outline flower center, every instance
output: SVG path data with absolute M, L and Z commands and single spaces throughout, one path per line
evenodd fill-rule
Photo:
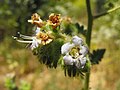
M 80 53 L 79 54 L 80 48 L 76 47 L 73 47 L 69 53 L 72 57 L 73 58 L 75 59 L 79 57 Z

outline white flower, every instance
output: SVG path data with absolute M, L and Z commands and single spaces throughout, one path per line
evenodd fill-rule
M 33 49 L 38 47 L 39 45 L 40 43 L 41 45 L 41 40 L 36 38 L 36 36 L 30 36 L 23 35 L 18 32 L 19 37 L 25 40 L 21 40 L 16 37 L 12 37 L 18 41 L 18 42 L 31 44 L 30 48 L 33 50 Z M 35 32 L 35 35 L 36 35 L 40 32 L 40 28 L 38 26 Z
M 78 68 L 84 68 L 85 65 L 87 60 L 86 56 L 88 53 L 88 49 L 83 43 L 83 42 L 82 38 L 77 37 L 79 36 L 74 36 L 72 39 L 72 43 L 69 42 L 64 44 L 61 48 L 61 53 L 66 56 L 63 57 L 63 58 L 65 65 L 74 65 Z

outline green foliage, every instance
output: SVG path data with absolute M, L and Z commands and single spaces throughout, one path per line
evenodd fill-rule
M 84 29 L 84 25 L 80 25 L 79 23 L 75 23 L 68 21 L 63 20 L 61 26 L 62 32 L 66 34 L 71 36 L 75 35 L 79 35 L 79 34 L 84 36 L 85 38 L 86 33 L 86 29 Z
M 18 89 L 15 82 L 15 78 L 13 78 L 7 77 L 5 81 L 5 87 L 9 88 L 7 89 L 10 90 L 18 90 Z
M 19 86 L 17 85 L 16 84 L 15 78 L 16 80 L 15 76 L 7 76 L 5 82 L 5 87 L 9 90 L 31 90 L 31 86 L 28 82 L 21 80 L 23 81 L 21 81 Z
M 31 90 L 31 86 L 28 82 L 24 81 L 21 81 L 19 88 L 19 90 Z
M 65 26 L 64 33 L 71 36 L 76 34 L 77 32 L 77 31 L 74 24 L 72 23 L 67 24 Z
M 103 57 L 104 53 L 105 53 L 105 49 L 96 49 L 98 50 L 93 50 L 93 51 L 90 57 L 91 57 L 91 63 L 94 64 L 99 64 L 99 63 Z
M 85 36 L 86 36 L 86 31 L 88 30 L 85 30 L 83 25 L 81 25 L 78 23 L 75 24 L 75 25 L 78 30 L 78 34 L 79 33 Z
M 37 55 L 40 62 L 47 65 L 48 67 L 52 68 L 52 67 L 56 68 L 57 66 L 59 58 L 60 60 L 61 52 L 61 47 L 63 43 L 63 41 L 59 39 L 57 40 L 56 40 L 52 42 L 49 44 L 42 46 L 38 47 L 36 53 L 37 51 L 36 55 Z M 34 50 L 33 52 L 35 52 Z

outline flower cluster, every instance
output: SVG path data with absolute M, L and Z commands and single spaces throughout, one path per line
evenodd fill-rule
M 35 34 L 33 36 L 29 36 L 23 35 L 18 32 L 18 37 L 14 37 L 14 39 L 15 39 L 19 42 L 25 43 L 29 43 L 30 47 L 34 54 L 35 56 L 36 54 L 38 58 L 41 63 L 46 65 L 48 67 L 52 68 L 52 67 L 56 68 L 59 61 L 60 59 L 61 61 L 61 53 L 63 56 L 64 66 L 64 70 L 68 72 L 68 76 L 75 76 L 85 71 L 88 63 L 86 62 L 89 62 L 88 53 L 88 49 L 83 40 L 83 39 L 77 36 L 73 36 L 71 42 L 65 43 L 64 45 L 64 43 L 66 39 L 67 35 L 65 34 L 68 29 L 69 31 L 69 28 L 65 28 L 64 30 L 64 25 L 67 22 L 70 22 L 70 19 L 68 18 L 62 20 L 60 17 L 60 14 L 53 14 L 55 13 L 50 14 L 49 19 L 45 21 L 43 21 L 37 13 L 36 13 L 32 15 L 30 20 L 27 21 L 36 26 Z M 72 37 L 72 32 L 69 36 L 71 35 Z M 63 21 L 62 23 L 61 25 L 61 21 Z M 65 25 L 66 27 L 68 26 L 66 25 Z M 71 25 L 73 25 L 72 23 Z M 70 23 L 67 23 L 68 24 Z
M 78 37 L 79 36 L 74 36 L 72 39 L 72 43 L 69 42 L 64 44 L 61 48 L 61 52 L 64 56 L 63 55 L 64 64 L 67 65 L 75 65 L 78 69 L 83 68 L 84 68 L 85 65 L 87 60 L 88 49 L 84 44 L 82 38 Z
M 45 21 L 43 21 L 37 13 L 36 13 L 32 15 L 30 20 L 27 21 L 37 26 L 36 30 L 35 31 L 35 35 L 33 36 L 29 36 L 23 35 L 18 32 L 19 38 L 18 37 L 14 37 L 14 39 L 15 39 L 19 42 L 25 43 L 29 43 L 32 45 L 30 46 L 32 50 L 36 48 L 40 45 L 44 45 L 48 44 L 53 41 L 54 37 L 54 35 L 52 35 L 52 30 L 51 29 L 47 30 L 44 30 L 44 28 L 48 26 L 52 26 L 54 30 L 56 28 L 60 25 L 61 21 L 60 16 L 60 14 L 53 14 L 55 13 L 51 14 L 50 13 L 49 20 Z

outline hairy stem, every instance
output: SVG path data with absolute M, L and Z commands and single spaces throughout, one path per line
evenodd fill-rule
M 87 31 L 86 42 L 89 48 L 90 48 L 91 40 L 92 27 L 93 23 L 93 18 L 91 10 L 90 0 L 86 0 L 87 9 L 88 19 L 88 24 Z
M 92 29 L 93 22 L 93 18 L 91 10 L 90 0 L 86 0 L 87 13 L 88 17 L 88 25 L 87 29 L 86 42 L 90 50 L 91 39 Z M 86 73 L 84 86 L 84 90 L 89 90 L 89 86 L 90 72 L 90 67 L 88 67 L 88 72 Z

